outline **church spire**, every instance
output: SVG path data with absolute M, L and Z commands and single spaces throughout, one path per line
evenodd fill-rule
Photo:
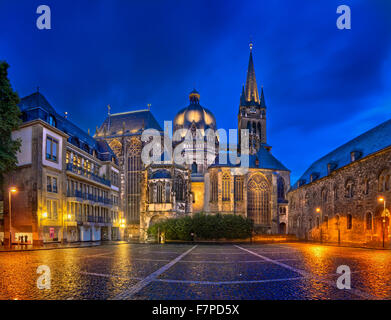
M 264 98 L 263 84 L 261 87 L 261 92 L 260 103 L 260 107 L 262 108 L 266 108 L 265 97 Z
M 246 101 L 249 102 L 254 102 L 259 104 L 260 102 L 255 75 L 254 65 L 253 61 L 252 52 L 253 44 L 254 43 L 250 42 L 250 53 L 248 69 L 245 89 L 245 93 Z

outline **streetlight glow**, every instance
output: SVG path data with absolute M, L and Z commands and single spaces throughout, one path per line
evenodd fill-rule
M 17 192 L 17 188 L 15 187 L 10 187 L 10 189 L 9 189 L 11 193 L 16 193 Z
M 42 218 L 46 219 L 48 215 L 47 212 L 43 212 L 42 214 Z
M 379 197 L 378 200 L 380 202 L 384 202 L 384 198 L 383 197 Z
M 319 208 L 320 207 L 316 208 L 316 212 L 318 213 L 322 210 Z

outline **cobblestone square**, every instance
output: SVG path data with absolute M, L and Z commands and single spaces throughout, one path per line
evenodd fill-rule
M 391 256 L 389 250 L 380 250 L 327 246 L 299 243 L 282 244 L 205 245 L 177 244 L 154 245 L 134 244 L 105 245 L 87 248 L 74 248 L 0 253 L 0 299 L 7 299 L 218 299 L 389 299 L 391 295 Z M 37 289 L 37 267 L 41 265 L 49 266 L 51 274 L 51 289 Z M 338 289 L 336 283 L 339 276 L 336 269 L 341 265 L 347 265 L 351 270 L 351 289 Z

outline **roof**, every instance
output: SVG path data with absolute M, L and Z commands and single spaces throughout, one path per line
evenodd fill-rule
M 112 114 L 107 116 L 97 133 L 100 135 L 104 135 L 105 130 L 107 136 L 117 136 L 123 134 L 123 129 L 125 128 L 124 135 L 128 135 L 139 134 L 145 129 L 155 129 L 159 131 L 163 131 L 161 127 L 155 118 L 150 110 L 146 109 L 141 110 Z
M 170 179 L 171 177 L 171 173 L 167 170 L 161 169 L 156 171 L 151 174 L 151 178 L 149 179 Z
M 174 129 L 176 130 L 180 128 L 188 129 L 194 124 L 197 129 L 203 129 L 205 130 L 209 128 L 215 130 L 217 129 L 216 120 L 212 112 L 206 108 L 199 104 L 199 100 L 200 96 L 198 92 L 194 89 L 189 96 L 190 103 L 187 107 L 180 110 L 176 115 L 174 119 Z
M 254 102 L 258 104 L 260 103 L 259 94 L 258 92 L 256 79 L 252 54 L 252 49 L 250 49 L 250 53 L 249 62 L 248 66 L 246 83 L 245 88 L 245 97 L 247 102 Z
M 257 154 L 249 155 L 249 168 L 253 168 L 266 169 L 284 171 L 289 171 L 281 162 L 272 155 L 270 151 L 266 150 L 264 146 L 261 146 Z M 231 162 L 229 155 L 227 155 L 227 164 L 219 163 L 219 158 L 217 158 L 215 162 L 211 167 L 240 167 L 240 163 L 236 164 Z M 258 159 L 258 164 L 257 162 Z
M 66 118 L 57 113 L 56 111 L 44 96 L 40 92 L 36 92 L 21 99 L 19 106 L 22 112 L 23 122 L 26 122 L 39 119 L 49 123 L 50 116 L 54 118 L 56 128 L 62 131 L 66 134 L 69 135 L 68 142 L 85 151 L 92 154 L 95 149 L 99 160 L 106 161 L 110 161 L 112 157 L 116 158 L 114 153 L 105 142 L 99 142 L 96 140 L 86 132 Z
M 316 174 L 318 179 L 328 175 L 328 164 L 331 164 L 333 170 L 341 168 L 351 163 L 351 152 L 356 152 L 356 160 L 361 159 L 381 150 L 391 146 L 391 120 L 388 120 L 342 145 L 316 161 L 310 166 L 292 187 L 294 190 L 297 186 L 297 182 L 301 181 L 308 184 L 311 180 L 311 174 Z

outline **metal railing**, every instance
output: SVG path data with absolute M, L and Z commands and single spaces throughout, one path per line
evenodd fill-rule
M 72 163 L 67 163 L 66 166 L 66 170 L 88 178 L 105 185 L 110 186 L 111 184 L 110 180 L 104 178 L 97 175 L 92 172 L 87 170 L 80 166 L 73 165 Z

